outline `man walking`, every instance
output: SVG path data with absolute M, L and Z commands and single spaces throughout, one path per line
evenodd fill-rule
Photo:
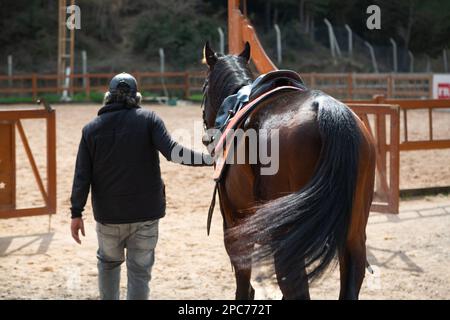
M 154 261 L 154 252 L 158 237 L 158 222 L 165 214 L 165 188 L 161 177 L 158 150 L 170 161 L 193 166 L 212 165 L 212 160 L 209 155 L 196 152 L 183 147 L 172 140 L 162 120 L 153 112 L 140 108 L 140 95 L 137 91 L 137 83 L 134 77 L 125 73 L 117 74 L 111 81 L 108 91 L 105 95 L 105 105 L 98 111 L 98 116 L 84 127 L 78 151 L 71 198 L 71 227 L 72 237 L 80 244 L 79 230 L 85 236 L 82 214 L 90 188 L 94 217 L 97 222 L 99 289 L 101 299 L 120 299 L 120 266 L 126 260 L 128 283 L 127 299 L 148 299 L 151 271 Z

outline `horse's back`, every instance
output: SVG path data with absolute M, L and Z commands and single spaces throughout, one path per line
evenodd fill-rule
M 343 108 L 347 108 L 343 103 L 318 90 L 310 90 L 302 92 L 294 91 L 280 94 L 265 100 L 245 122 L 244 130 L 252 129 L 267 135 L 267 145 L 278 144 L 273 150 L 278 154 L 271 154 L 271 161 L 278 161 L 278 170 L 273 174 L 261 174 L 261 164 L 259 160 L 257 164 L 230 164 L 226 184 L 227 193 L 236 207 L 235 211 L 242 211 L 248 208 L 248 199 L 252 198 L 252 206 L 256 203 L 271 200 L 299 190 L 309 182 L 315 173 L 319 160 L 322 147 L 322 141 L 317 118 L 319 107 L 334 104 L 340 104 Z M 272 141 L 274 129 L 278 131 L 278 141 Z M 363 144 L 368 144 L 367 139 L 363 138 Z M 357 130 L 364 130 L 361 126 Z
M 278 171 L 272 175 L 261 175 L 259 170 L 254 170 L 256 181 L 254 189 L 259 199 L 263 201 L 270 200 L 286 194 L 297 191 L 309 181 L 314 173 L 320 155 L 321 141 L 317 120 L 317 108 L 316 101 L 318 92 L 313 91 L 304 92 L 288 92 L 264 102 L 252 116 L 247 123 L 247 128 L 253 128 L 257 130 L 278 130 L 278 154 Z M 276 159 L 276 155 L 272 155 L 272 159 Z M 271 144 L 277 141 L 270 141 Z

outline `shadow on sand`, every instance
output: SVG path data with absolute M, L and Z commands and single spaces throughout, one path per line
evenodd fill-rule
M 44 233 L 28 235 L 18 236 L 0 237 L 0 257 L 4 257 L 12 255 L 32 256 L 33 255 L 45 254 L 47 252 L 51 242 L 54 236 L 54 232 L 50 232 L 48 233 Z M 36 243 L 40 244 L 39 245 L 36 251 L 31 253 L 21 253 L 22 250 L 27 248 L 31 246 Z M 13 249 L 9 250 L 13 240 L 18 240 L 22 243 L 19 246 Z

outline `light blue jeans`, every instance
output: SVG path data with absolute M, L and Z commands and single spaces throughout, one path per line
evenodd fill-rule
M 121 265 L 125 260 L 125 248 L 126 250 L 126 256 L 127 276 L 128 280 L 127 287 L 127 300 L 146 300 L 149 296 L 149 283 L 151 279 L 151 270 L 154 263 L 154 252 L 158 238 L 158 229 L 159 219 L 150 221 L 127 224 L 107 224 L 97 223 L 96 228 L 98 239 L 99 248 L 97 252 L 98 264 L 100 300 L 118 300 L 120 296 L 120 277 Z

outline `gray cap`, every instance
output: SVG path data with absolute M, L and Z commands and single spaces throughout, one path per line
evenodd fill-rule
M 127 87 L 130 91 L 131 94 L 135 95 L 137 91 L 137 82 L 135 78 L 131 75 L 127 73 L 123 72 L 123 73 L 118 74 L 111 79 L 109 86 L 109 92 L 114 93 L 118 88 L 122 88 Z

